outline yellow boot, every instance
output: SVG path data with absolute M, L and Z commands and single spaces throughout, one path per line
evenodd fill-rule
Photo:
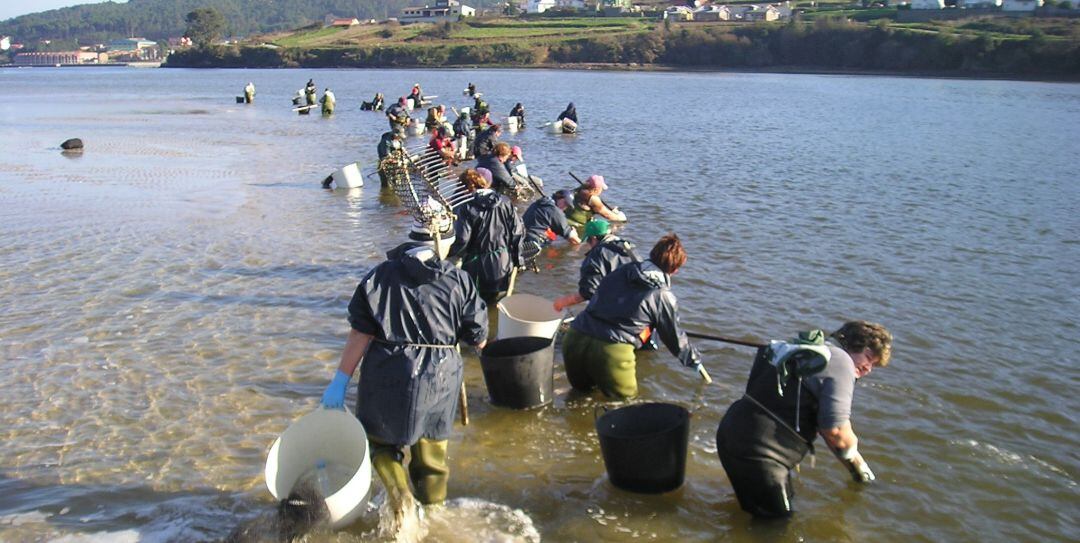
M 410 449 L 412 456 L 409 466 L 409 474 L 415 489 L 417 499 L 425 505 L 442 503 L 446 499 L 449 473 L 447 462 L 447 440 L 437 440 L 421 439 Z

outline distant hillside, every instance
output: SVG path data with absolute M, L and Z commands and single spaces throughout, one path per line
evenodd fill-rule
M 327 14 L 348 17 L 385 19 L 397 15 L 401 8 L 411 5 L 423 5 L 423 0 L 130 0 L 126 3 L 109 2 L 65 8 L 26 15 L 0 22 L 0 34 L 13 36 L 17 41 L 30 45 L 42 39 L 95 43 L 112 39 L 135 36 L 156 39 L 180 36 L 186 28 L 185 15 L 195 9 L 202 7 L 213 7 L 223 14 L 228 24 L 226 36 L 245 36 L 256 33 L 294 29 L 322 21 Z

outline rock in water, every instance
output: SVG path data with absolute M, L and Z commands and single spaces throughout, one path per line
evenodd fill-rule
M 291 543 L 329 520 L 329 512 L 319 491 L 310 484 L 301 484 L 279 503 L 274 513 L 261 516 L 233 530 L 226 539 L 226 543 Z
M 77 138 L 73 138 L 65 141 L 61 144 L 61 148 L 65 150 L 79 150 L 83 149 L 83 143 L 81 139 Z

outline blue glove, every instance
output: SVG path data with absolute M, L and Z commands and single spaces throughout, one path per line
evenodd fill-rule
M 337 370 L 335 376 L 326 389 L 323 395 L 321 402 L 322 406 L 329 409 L 343 408 L 347 387 L 351 377 L 340 370 Z

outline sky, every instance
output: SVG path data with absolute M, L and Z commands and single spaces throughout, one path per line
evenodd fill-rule
M 21 15 L 76 5 L 83 4 L 99 3 L 106 0 L 0 0 L 0 20 L 4 20 Z M 113 0 L 122 3 L 127 0 Z

